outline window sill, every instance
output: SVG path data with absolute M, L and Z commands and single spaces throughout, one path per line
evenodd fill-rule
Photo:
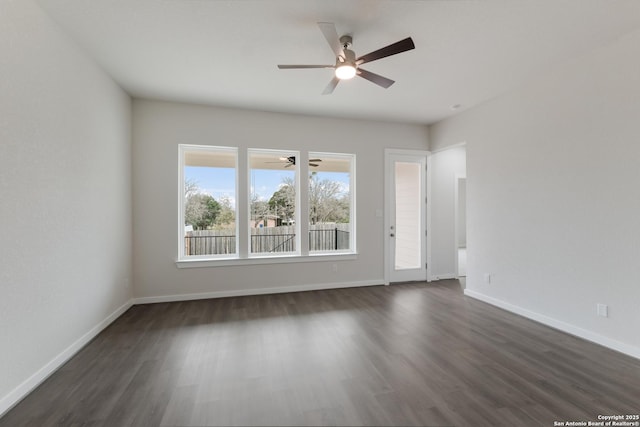
M 237 266 L 256 265 L 312 262 L 323 262 L 357 260 L 357 253 L 350 252 L 346 253 L 324 253 L 310 254 L 305 256 L 297 255 L 269 256 L 248 258 L 244 259 L 235 258 L 221 259 L 188 259 L 175 261 L 177 268 L 181 269 L 186 268 L 199 268 L 229 266 Z

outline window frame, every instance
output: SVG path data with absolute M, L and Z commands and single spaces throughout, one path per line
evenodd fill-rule
M 322 157 L 335 159 L 348 160 L 349 162 L 349 245 L 349 249 L 337 250 L 315 251 L 308 250 L 310 256 L 319 256 L 335 254 L 349 254 L 356 253 L 356 202 L 356 188 L 355 181 L 356 155 L 348 153 L 336 153 L 316 151 L 308 151 L 308 158 Z M 307 176 L 310 176 L 313 170 L 309 168 Z M 305 220 L 309 226 L 311 226 L 308 216 Z M 307 197 L 307 203 L 309 206 L 309 197 Z
M 247 258 L 251 259 L 256 258 L 275 258 L 297 256 L 301 256 L 301 218 L 300 179 L 301 173 L 300 162 L 297 161 L 293 169 L 289 169 L 295 172 L 294 182 L 295 190 L 295 211 L 294 215 L 295 225 L 295 251 L 279 253 L 259 252 L 251 252 L 251 231 L 248 225 L 247 240 L 248 238 L 248 251 Z M 288 157 L 293 155 L 296 159 L 300 159 L 300 152 L 296 150 L 268 149 L 257 148 L 247 148 L 247 176 L 248 182 L 247 201 L 247 225 L 251 220 L 251 189 L 252 185 L 251 180 L 251 171 L 254 169 L 251 165 L 251 154 L 260 154 L 267 155 L 274 154 L 280 157 Z
M 179 144 L 179 200 L 178 209 L 179 221 L 178 219 L 179 232 L 178 261 L 188 260 L 192 261 L 201 260 L 218 260 L 239 259 L 239 235 L 238 207 L 237 203 L 239 191 L 238 179 L 239 175 L 239 151 L 238 147 L 207 146 L 184 144 Z M 235 214 L 236 219 L 235 230 L 235 253 L 231 254 L 185 255 L 185 190 L 185 155 L 189 152 L 203 152 L 210 153 L 214 152 L 229 153 L 234 154 L 235 186 L 234 184 L 235 192 L 234 197 L 236 201 Z
M 334 153 L 311 150 L 293 150 L 220 146 L 212 145 L 178 144 L 178 255 L 175 261 L 177 268 L 193 268 L 306 262 L 354 260 L 358 258 L 356 231 L 356 153 Z M 235 153 L 235 208 L 236 222 L 235 226 L 236 244 L 235 254 L 208 255 L 185 255 L 184 239 L 185 179 L 185 153 L 191 151 L 201 151 L 205 152 L 218 151 Z M 283 253 L 250 253 L 251 237 L 250 227 L 251 181 L 250 152 L 295 154 L 299 161 L 296 165 L 296 251 Z M 309 172 L 308 161 L 310 154 L 350 158 L 350 227 L 349 250 L 309 252 L 309 204 L 308 185 L 303 189 L 301 184 L 303 175 L 308 180 Z M 237 220 L 244 216 L 245 221 Z M 304 233 L 308 236 L 305 240 Z

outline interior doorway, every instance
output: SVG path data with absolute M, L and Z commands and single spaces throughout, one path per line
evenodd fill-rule
M 466 200 L 467 196 L 466 185 L 466 177 L 457 175 L 455 185 L 455 246 L 456 254 L 455 252 L 456 265 L 455 269 L 457 278 L 466 277 L 467 259 L 467 242 L 466 233 L 467 229 Z
M 385 283 L 413 281 L 427 280 L 427 231 L 426 169 L 428 152 L 403 150 L 385 150 Z

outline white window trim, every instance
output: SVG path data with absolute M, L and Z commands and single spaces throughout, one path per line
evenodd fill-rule
M 228 259 L 232 258 L 235 259 L 239 257 L 239 225 L 237 220 L 235 233 L 236 237 L 236 251 L 231 258 L 229 254 L 219 255 L 211 255 L 191 256 L 187 257 L 184 253 L 185 241 L 185 222 L 184 218 L 185 200 L 185 190 L 184 169 L 185 153 L 197 151 L 208 152 L 214 151 L 232 153 L 235 155 L 235 199 L 238 200 L 239 187 L 238 180 L 238 164 L 239 152 L 238 148 L 233 147 L 207 146 L 179 144 L 179 174 L 178 178 L 179 182 L 178 201 L 178 256 L 177 261 L 190 260 L 196 261 L 201 260 Z M 236 218 L 238 209 L 236 205 Z
M 293 150 L 269 149 L 260 149 L 250 148 L 246 150 L 247 152 L 247 165 L 246 170 L 249 187 L 251 186 L 251 168 L 249 160 L 252 153 L 269 154 L 281 155 L 283 157 L 295 156 L 298 160 L 293 170 L 295 171 L 295 182 L 296 206 L 295 217 L 296 221 L 295 228 L 295 245 L 296 249 L 295 251 L 282 254 L 256 253 L 251 253 L 251 232 L 248 230 L 247 242 L 248 246 L 248 251 L 247 258 L 277 258 L 289 256 L 299 256 L 302 254 L 301 249 L 301 234 L 300 215 L 301 211 L 300 196 L 300 183 L 301 169 L 300 165 L 303 163 L 299 151 Z M 246 223 L 248 224 L 251 219 L 251 191 L 248 191 L 246 202 L 247 204 L 247 211 Z
M 331 158 L 349 160 L 350 164 L 349 189 L 349 195 L 350 213 L 349 221 L 350 225 L 349 246 L 350 250 L 336 251 L 310 251 L 309 255 L 316 255 L 348 253 L 356 253 L 357 251 L 355 246 L 357 241 L 356 236 L 356 185 L 355 181 L 356 171 L 356 158 L 355 154 L 323 152 L 319 151 L 312 151 L 307 152 L 308 158 L 319 157 L 325 156 Z M 308 224 L 309 220 L 309 215 L 307 214 L 305 222 Z M 309 177 L 309 170 L 305 176 Z M 307 208 L 308 206 L 308 196 L 307 199 Z M 310 247 L 307 243 L 306 248 Z
M 323 262 L 353 260 L 358 259 L 356 232 L 356 158 L 355 154 L 301 150 L 263 149 L 241 149 L 237 147 L 179 144 L 178 167 L 178 256 L 175 261 L 177 268 L 189 268 L 254 265 L 307 262 Z M 236 254 L 214 255 L 184 256 L 184 156 L 186 151 L 203 151 L 207 152 L 213 150 L 235 152 L 236 190 L 236 218 L 246 218 L 246 225 L 241 227 L 241 221 L 236 221 Z M 297 244 L 297 252 L 281 254 L 250 253 L 250 243 L 251 235 L 248 225 L 250 217 L 250 175 L 249 156 L 250 152 L 295 153 L 300 160 L 297 165 L 296 184 L 296 214 L 298 219 L 296 223 Z M 301 186 L 301 177 L 309 175 L 308 159 L 310 153 L 338 157 L 342 156 L 351 160 L 350 183 L 350 249 L 342 251 L 322 251 L 310 252 L 308 237 L 309 230 L 308 199 L 308 186 Z
M 216 259 L 194 259 L 176 260 L 176 266 L 181 269 L 190 268 L 236 266 L 294 263 L 323 262 L 354 260 L 358 259 L 358 253 L 351 253 L 333 254 L 323 253 L 321 254 L 299 255 L 287 255 L 275 256 L 255 257 L 243 259 L 238 258 Z

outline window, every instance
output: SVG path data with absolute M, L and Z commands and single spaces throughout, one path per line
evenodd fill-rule
M 238 252 L 237 238 L 236 209 L 237 191 L 236 186 L 237 148 L 187 146 L 180 146 L 182 182 L 181 189 L 181 240 L 180 244 L 182 256 L 207 258 L 236 256 Z
M 298 253 L 299 243 L 298 220 L 298 202 L 297 179 L 299 166 L 296 161 L 300 154 L 296 152 L 251 149 L 249 153 L 250 181 L 250 217 L 249 221 L 250 235 L 249 254 L 287 254 Z
M 309 255 L 355 254 L 355 155 L 287 150 L 253 149 L 241 149 L 230 147 L 179 145 L 179 239 L 178 266 L 233 265 L 239 263 L 266 263 L 275 258 L 286 258 L 282 262 L 309 261 Z M 190 261 L 212 261 L 195 264 Z
M 348 252 L 354 249 L 354 231 L 353 226 L 354 220 L 353 197 L 355 188 L 352 179 L 355 160 L 355 156 L 348 154 L 337 154 L 309 152 L 309 197 L 308 201 L 309 217 L 309 251 L 313 253 L 322 252 Z

